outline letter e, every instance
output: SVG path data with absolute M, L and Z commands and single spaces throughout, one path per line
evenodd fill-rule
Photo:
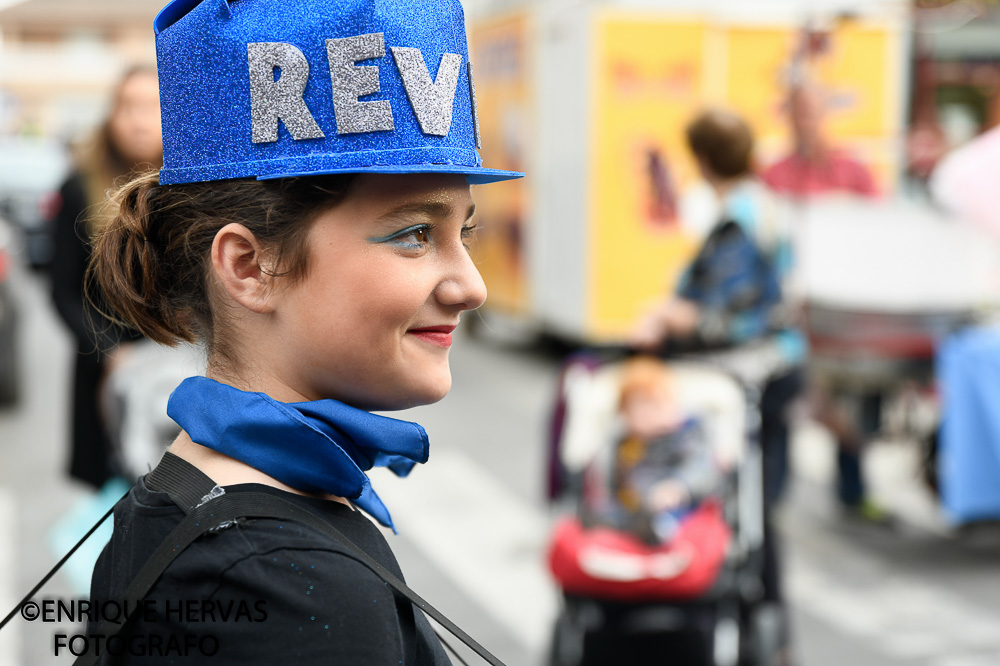
M 372 33 L 348 38 L 328 39 L 326 43 L 332 84 L 332 94 L 338 134 L 351 134 L 394 130 L 394 124 L 391 103 L 387 100 L 360 101 L 359 97 L 380 92 L 379 69 L 374 66 L 358 67 L 354 63 L 358 61 L 385 57 L 384 33 Z

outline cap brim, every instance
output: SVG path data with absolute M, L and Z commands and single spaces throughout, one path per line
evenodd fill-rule
M 470 185 L 478 185 L 523 178 L 525 174 L 521 172 L 492 169 L 481 167 L 473 167 L 451 164 L 424 164 L 420 165 L 379 165 L 367 167 L 350 167 L 299 172 L 290 172 L 257 176 L 258 180 L 338 174 L 361 174 L 368 173 L 391 174 L 410 174 L 433 173 L 466 175 Z

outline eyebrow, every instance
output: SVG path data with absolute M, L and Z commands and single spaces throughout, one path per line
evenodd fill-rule
M 428 202 L 422 203 L 406 204 L 393 209 L 379 217 L 379 221 L 393 218 L 400 215 L 408 215 L 416 214 L 439 219 L 448 218 L 454 214 L 454 206 L 444 202 Z M 466 212 L 466 216 L 465 220 L 472 218 L 476 210 L 475 204 L 471 203 Z

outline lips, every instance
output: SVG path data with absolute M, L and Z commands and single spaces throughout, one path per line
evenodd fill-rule
M 451 333 L 455 330 L 456 326 L 452 325 L 438 325 L 411 329 L 406 332 L 427 343 L 440 347 L 447 348 L 452 345 L 452 337 Z

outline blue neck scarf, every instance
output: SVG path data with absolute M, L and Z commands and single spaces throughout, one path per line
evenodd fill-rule
M 326 493 L 349 499 L 385 526 L 395 530 L 389 511 L 373 489 L 365 472 L 373 467 L 387 467 L 400 477 L 406 477 L 415 464 L 427 462 L 430 444 L 425 430 L 417 424 L 372 414 L 331 399 L 296 403 L 279 402 L 262 393 L 245 392 L 205 377 L 191 377 L 183 381 L 170 396 L 166 413 L 184 429 L 194 442 L 245 463 L 293 488 L 312 493 Z

